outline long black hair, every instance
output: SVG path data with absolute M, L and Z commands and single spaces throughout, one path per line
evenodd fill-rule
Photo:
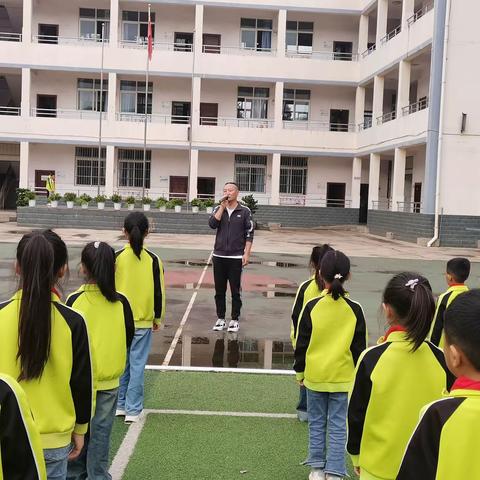
M 383 303 L 392 307 L 396 315 L 397 322 L 407 330 L 408 339 L 412 342 L 413 346 L 412 351 L 417 350 L 426 338 L 429 332 L 435 311 L 435 302 L 433 297 L 431 285 L 427 279 L 420 274 L 408 272 L 404 272 L 394 276 L 388 283 L 383 294 Z
M 322 260 L 325 254 L 329 251 L 333 251 L 333 248 L 327 244 L 322 245 L 313 247 L 310 258 L 309 262 L 309 266 L 311 270 L 315 273 L 315 281 L 319 289 L 322 290 L 326 287 L 320 273 L 320 268 Z
M 321 263 L 320 270 L 321 277 L 323 278 L 324 282 L 329 284 L 329 289 L 328 293 L 332 295 L 333 299 L 336 300 L 340 297 L 344 297 L 347 293 L 344 287 L 344 283 L 348 278 L 350 274 L 350 260 L 343 252 L 335 250 L 327 252 L 324 256 Z
M 17 358 L 20 362 L 20 372 L 18 380 L 29 380 L 41 377 L 50 353 L 51 337 L 51 292 L 54 287 L 61 268 L 65 266 L 68 260 L 66 245 L 56 233 L 48 231 L 35 231 L 23 236 L 18 245 L 16 257 L 20 273 L 22 292 L 19 312 L 18 343 Z
M 118 298 L 115 285 L 115 251 L 111 246 L 104 242 L 90 242 L 83 248 L 81 256 L 81 262 L 87 274 L 88 279 L 95 282 L 106 299 L 111 302 L 115 302 Z
M 128 235 L 130 245 L 134 252 L 136 256 L 140 259 L 141 252 L 143 248 L 144 239 L 149 229 L 149 223 L 147 217 L 143 213 L 139 212 L 132 212 L 125 218 L 124 223 L 124 228 Z

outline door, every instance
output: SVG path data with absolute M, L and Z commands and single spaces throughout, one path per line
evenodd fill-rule
M 346 183 L 327 183 L 327 207 L 345 207 L 345 203 Z
M 57 95 L 37 95 L 37 117 L 57 117 Z
M 193 33 L 179 32 L 175 32 L 174 37 L 174 51 L 192 52 L 193 40 Z
M 352 61 L 352 56 L 353 44 L 352 42 L 334 41 L 333 44 L 334 60 Z
M 203 51 L 204 53 L 208 53 L 219 54 L 221 51 L 221 35 L 217 34 L 203 34 Z
M 414 188 L 414 199 L 413 212 L 416 213 L 420 213 L 421 209 L 422 186 L 422 183 L 415 183 Z
M 401 204 L 398 206 L 401 211 L 409 212 L 413 211 L 412 206 L 412 193 L 413 185 L 412 180 L 413 182 L 413 177 L 412 173 L 407 173 L 406 175 L 405 173 L 404 192 L 404 200 L 403 207 Z
M 200 125 L 218 125 L 218 103 L 200 103 Z
M 339 131 L 344 132 L 348 131 L 349 115 L 349 110 L 344 110 L 330 109 L 330 131 Z
M 46 182 L 49 175 L 55 176 L 55 171 L 53 170 L 35 170 L 35 191 L 40 195 L 48 195 L 48 192 L 46 188 Z
M 216 180 L 215 177 L 199 177 L 197 181 L 197 194 L 200 199 L 210 198 L 214 199 L 215 195 L 215 184 Z
M 58 44 L 59 25 L 53 24 L 38 24 L 38 43 Z
M 367 223 L 368 215 L 368 201 L 369 185 L 367 184 L 361 184 L 360 191 L 360 202 L 359 219 L 359 223 L 361 224 L 365 224 Z
M 188 176 L 170 176 L 169 189 L 169 199 L 179 198 L 183 199 L 187 199 L 188 185 Z
M 174 124 L 188 124 L 190 121 L 191 110 L 191 106 L 190 102 L 177 102 L 175 100 L 172 104 L 172 118 L 171 122 Z

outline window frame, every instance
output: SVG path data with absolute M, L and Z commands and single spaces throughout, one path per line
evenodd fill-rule
M 98 174 L 98 147 L 76 146 L 74 156 L 74 185 L 83 186 L 92 186 L 90 187 L 98 186 L 98 178 L 97 179 L 97 183 L 94 183 L 94 178 L 99 176 L 94 174 L 94 172 Z M 106 147 L 102 147 L 100 163 L 100 186 L 105 186 L 106 168 Z M 89 183 L 79 182 L 80 176 L 88 179 L 88 175 L 79 175 L 79 168 L 90 168 L 90 178 Z M 81 155 L 81 148 L 85 151 L 90 151 L 91 155 Z M 79 162 L 90 162 L 91 166 L 85 165 L 79 165 Z
M 119 90 L 120 94 L 120 114 L 129 115 L 145 115 L 145 111 L 139 111 L 139 105 L 143 104 L 139 101 L 143 96 L 145 101 L 146 91 L 145 81 L 129 80 L 120 80 L 120 86 Z M 131 112 L 123 111 L 122 95 L 127 93 L 130 94 L 135 94 L 135 112 Z M 149 82 L 148 86 L 147 111 L 147 115 L 152 115 L 153 99 L 153 82 Z M 122 83 L 125 87 L 125 82 L 130 82 L 135 83 L 135 90 L 130 90 L 122 89 Z M 142 83 L 145 86 L 141 86 Z
M 280 194 L 306 196 L 308 177 L 308 157 L 300 156 L 281 156 L 280 173 L 280 181 L 279 190 Z M 300 173 L 301 178 L 300 191 L 294 191 L 293 184 L 295 173 Z M 298 162 L 298 166 L 294 164 Z
M 263 19 L 247 17 L 241 17 L 240 22 L 240 38 L 239 42 L 242 49 L 255 51 L 266 52 L 271 52 L 273 49 L 272 40 L 273 42 L 273 20 L 267 19 Z M 270 48 L 259 47 L 258 36 L 260 32 L 270 32 Z M 255 46 L 251 47 L 244 45 L 243 38 L 243 32 L 253 32 L 254 36 Z M 254 21 L 256 26 L 242 26 L 242 21 Z M 262 26 L 259 26 L 259 22 L 270 22 L 271 26 L 270 28 Z
M 283 95 L 282 114 L 282 120 L 287 121 L 308 122 L 310 119 L 311 97 L 311 90 L 303 89 L 284 89 Z M 294 105 L 291 112 L 293 116 L 292 118 L 287 118 L 286 114 L 287 112 L 285 107 L 289 104 Z M 305 115 L 305 112 L 301 112 L 296 108 L 301 105 L 306 105 L 307 107 L 306 118 L 298 118 L 302 115 Z M 308 91 L 308 99 L 304 98 L 296 98 L 302 95 L 306 95 Z M 294 98 L 286 98 L 287 93 L 289 93 L 290 91 Z
M 101 24 L 105 22 L 105 36 L 104 40 L 109 40 L 110 28 L 110 9 L 89 8 L 85 8 L 79 7 L 79 33 L 78 37 L 84 40 L 97 41 L 102 41 L 101 32 Z M 94 37 L 90 38 L 82 35 L 81 29 L 82 21 L 94 23 L 95 26 L 94 31 L 95 29 Z M 82 10 L 94 10 L 94 17 L 82 16 Z M 99 15 L 99 11 L 107 12 L 105 18 L 101 18 Z
M 261 193 L 266 193 L 267 163 L 267 155 L 236 154 L 234 160 L 234 175 L 236 183 L 239 185 L 239 189 L 244 192 Z M 261 189 L 257 189 L 257 183 L 255 179 L 259 173 L 263 183 Z M 247 180 L 240 179 L 238 175 L 247 175 Z M 245 172 L 239 172 L 239 169 L 249 170 Z
M 128 148 L 119 148 L 117 152 L 117 183 L 119 188 L 143 188 L 143 158 L 144 150 L 142 149 Z M 148 149 L 147 148 L 145 165 L 146 169 L 145 184 L 146 189 L 151 189 L 151 166 L 152 150 Z M 132 158 L 120 158 L 127 152 L 134 157 Z M 126 175 L 123 175 L 123 168 L 125 168 L 123 164 L 127 165 Z M 125 176 L 126 178 L 125 182 L 123 181 Z
M 141 32 L 142 24 L 148 31 L 148 12 L 132 10 L 122 10 L 121 21 L 121 27 L 122 42 L 136 43 L 140 45 L 146 44 L 148 40 L 146 35 L 141 37 Z M 125 38 L 125 24 L 136 25 L 136 38 L 132 40 Z M 151 12 L 152 34 L 152 39 L 155 40 L 155 12 Z M 130 13 L 131 15 L 132 13 L 137 15 L 137 20 L 124 19 L 125 15 Z M 142 19 L 142 16 L 146 18 L 147 19 Z
M 268 116 L 270 96 L 270 87 L 252 87 L 238 86 L 237 91 L 237 119 L 268 120 Z M 240 89 L 252 89 L 252 95 L 240 95 Z M 264 112 L 265 117 L 251 115 L 256 111 Z M 255 94 L 261 90 L 266 90 L 267 96 L 259 95 Z M 250 112 L 250 116 L 242 116 L 239 112 Z M 245 108 L 245 104 L 249 104 L 250 108 Z M 242 104 L 242 108 L 240 108 L 240 104 Z M 261 107 L 263 103 L 264 108 Z

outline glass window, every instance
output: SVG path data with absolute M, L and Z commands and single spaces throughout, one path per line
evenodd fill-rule
M 270 51 L 272 47 L 272 36 L 273 24 L 272 20 L 264 19 L 241 18 L 241 48 L 251 49 L 259 51 Z
M 237 118 L 254 119 L 268 119 L 268 114 L 269 88 L 257 87 L 238 87 L 237 110 Z
M 121 79 L 120 86 L 120 109 L 121 113 L 145 114 L 145 82 L 127 81 Z M 152 82 L 149 82 L 148 92 L 148 100 L 147 113 L 152 114 L 152 98 L 153 86 Z
M 291 194 L 297 194 L 306 195 L 306 187 L 308 163 L 308 157 L 286 157 L 282 156 L 281 160 L 280 177 L 280 193 Z
M 126 11 L 122 11 L 122 21 L 123 41 L 144 43 L 147 41 L 148 31 L 148 12 Z M 151 12 L 152 32 L 152 36 L 155 37 L 155 13 Z
M 310 90 L 305 90 L 301 89 L 297 90 L 289 89 L 284 89 L 283 114 L 283 120 L 288 121 L 308 121 L 309 117 L 310 101 Z
M 313 22 L 301 22 L 287 21 L 286 46 L 287 51 L 291 51 L 301 53 L 309 53 L 312 51 L 313 43 Z
M 101 92 L 99 79 L 94 80 L 92 79 L 77 79 L 77 93 L 78 91 L 77 109 L 85 111 L 101 111 L 105 112 L 107 108 L 108 90 L 108 80 L 103 80 L 103 91 Z M 103 98 L 102 103 L 100 100 L 101 96 Z
M 235 155 L 235 180 L 241 191 L 248 192 L 265 192 L 265 183 L 266 173 L 267 157 L 260 155 Z
M 109 19 L 110 15 L 110 11 L 105 9 L 79 8 L 80 37 L 83 39 L 101 40 L 102 36 L 102 24 L 105 23 L 105 39 L 109 39 L 109 30 L 110 24 Z
M 130 187 L 143 188 L 143 177 L 144 151 L 141 149 L 118 149 L 118 185 L 121 187 Z M 151 150 L 147 150 L 145 160 L 145 188 L 150 188 L 151 155 Z
M 98 148 L 92 147 L 75 147 L 75 185 L 86 185 L 91 186 L 98 185 Z M 106 149 L 102 148 L 101 154 L 100 171 L 100 184 L 105 186 L 105 165 Z

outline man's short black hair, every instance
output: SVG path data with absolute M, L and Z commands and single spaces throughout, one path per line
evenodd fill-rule
M 448 343 L 453 344 L 459 347 L 476 370 L 480 372 L 480 289 L 476 289 L 462 293 L 455 298 L 445 313 L 444 326 L 445 336 Z
M 450 274 L 456 282 L 460 283 L 464 283 L 468 278 L 470 274 L 471 265 L 470 261 L 466 258 L 460 257 L 456 257 L 448 261 L 446 270 L 448 274 Z
M 223 185 L 225 186 L 230 184 L 235 186 L 237 189 L 238 191 L 239 189 L 239 187 L 237 183 L 233 181 L 228 181 Z

